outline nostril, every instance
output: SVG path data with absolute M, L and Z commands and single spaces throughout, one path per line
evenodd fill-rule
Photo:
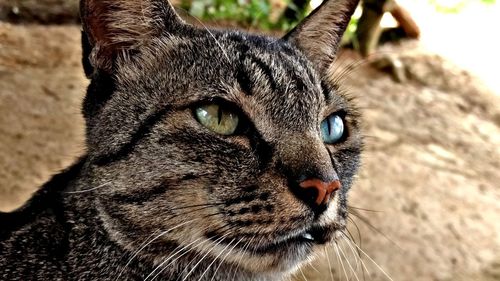
M 299 185 L 303 190 L 304 193 L 310 193 L 313 191 L 316 195 L 316 197 L 311 201 L 313 202 L 317 205 L 321 205 L 323 202 L 326 195 L 326 191 L 327 191 L 323 182 L 317 179 L 309 179 L 311 180 L 306 180 L 301 182 Z
M 302 197 L 302 200 L 308 203 L 312 203 L 316 204 L 317 199 L 321 196 L 316 188 L 305 188 L 301 186 L 300 185 L 301 189 L 300 192 L 299 197 Z
M 335 180 L 327 183 L 322 181 L 318 179 L 310 179 L 302 181 L 299 185 L 301 189 L 298 195 L 303 200 L 307 203 L 316 207 L 328 204 L 332 193 L 340 188 L 341 184 L 339 180 Z

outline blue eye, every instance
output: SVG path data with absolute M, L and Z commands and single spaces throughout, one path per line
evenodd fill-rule
M 332 144 L 337 142 L 342 139 L 342 138 L 344 134 L 344 123 L 341 117 L 337 115 L 331 115 L 321 122 L 321 132 L 323 140 L 325 143 Z

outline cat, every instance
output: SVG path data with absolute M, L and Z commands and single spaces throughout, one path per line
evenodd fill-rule
M 86 153 L 76 163 L 50 180 L 22 207 L 10 213 L 0 213 L 0 280 L 7 280 L 283 280 L 345 231 L 347 212 L 347 194 L 358 168 L 363 144 L 359 113 L 354 102 L 331 77 L 332 66 L 342 36 L 359 0 L 327 0 L 282 38 L 195 27 L 184 22 L 166 0 L 81 0 L 83 62 L 84 71 L 90 81 L 82 109 L 86 125 Z

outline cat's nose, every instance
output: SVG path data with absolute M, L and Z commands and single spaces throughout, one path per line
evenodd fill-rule
M 299 190 L 297 190 L 297 196 L 307 204 L 314 209 L 316 209 L 319 207 L 323 208 L 327 206 L 331 198 L 332 193 L 341 188 L 341 182 L 337 179 L 329 182 L 325 182 L 319 179 L 313 178 L 302 181 L 299 184 Z

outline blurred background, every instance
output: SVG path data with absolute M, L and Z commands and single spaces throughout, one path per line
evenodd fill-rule
M 492 0 L 365 0 L 356 13 L 348 29 L 336 65 L 335 75 L 357 99 L 363 110 L 367 144 L 361 172 L 351 193 L 350 237 L 341 240 L 296 274 L 295 280 L 500 280 L 500 44 L 500 2 Z M 9 211 L 23 203 L 37 187 L 84 152 L 84 126 L 80 106 L 88 83 L 81 68 L 80 32 L 77 0 L 0 0 L 0 210 Z M 174 4 L 186 20 L 197 25 L 234 28 L 280 36 L 321 3 L 319 0 L 178 0 Z

